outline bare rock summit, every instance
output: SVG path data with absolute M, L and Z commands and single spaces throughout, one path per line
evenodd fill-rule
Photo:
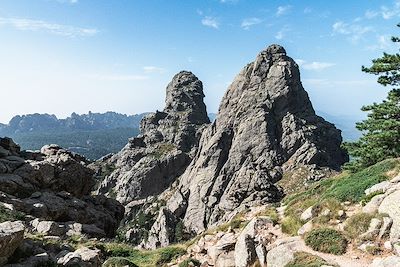
M 305 165 L 310 171 L 322 169 L 339 170 L 340 166 L 348 160 L 348 156 L 341 148 L 342 134 L 335 126 L 316 115 L 308 96 L 302 85 L 298 66 L 293 59 L 287 56 L 284 48 L 278 45 L 271 45 L 257 55 L 255 61 L 245 66 L 228 88 L 221 102 L 216 120 L 203 131 L 197 153 L 186 170 L 180 178 L 173 197 L 169 199 L 167 207 L 178 217 L 182 218 L 187 231 L 198 233 L 209 227 L 229 220 L 238 212 L 253 205 L 279 201 L 283 195 L 282 189 L 276 184 L 285 174 Z
M 127 145 L 118 153 L 101 163 L 103 171 L 98 169 L 98 176 L 105 176 L 98 189 L 99 193 L 115 197 L 121 203 L 126 204 L 134 200 L 157 195 L 167 188 L 185 171 L 196 151 L 202 131 L 209 121 L 203 100 L 204 96 L 202 83 L 193 73 L 186 71 L 181 71 L 173 77 L 166 90 L 166 105 L 163 111 L 148 114 L 142 119 L 140 127 L 141 134 L 137 137 L 130 139 Z M 104 166 L 108 166 L 111 173 L 104 172 Z

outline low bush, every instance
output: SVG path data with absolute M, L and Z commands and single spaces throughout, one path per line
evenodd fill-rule
M 113 243 L 106 243 L 104 246 L 104 252 L 106 256 L 111 257 L 120 257 L 125 258 L 137 265 L 141 267 L 145 267 L 162 266 L 167 263 L 168 263 L 185 254 L 186 250 L 182 247 L 178 246 L 171 246 L 154 250 L 139 250 L 134 247 L 127 244 Z
M 345 253 L 347 248 L 347 241 L 341 232 L 330 228 L 317 228 L 308 233 L 305 238 L 305 243 L 313 249 L 313 250 L 331 254 L 340 255 Z
M 308 253 L 302 252 L 296 252 L 292 261 L 286 265 L 284 266 L 287 267 L 319 267 L 325 265 L 331 265 L 326 262 L 326 261 L 319 257 Z
M 257 215 L 262 216 L 266 216 L 270 218 L 274 224 L 277 224 L 279 221 L 279 216 L 276 210 L 277 209 L 273 207 L 269 207 L 262 211 Z
M 159 264 L 168 263 L 177 258 L 185 254 L 186 252 L 186 250 L 180 247 L 174 247 L 170 246 L 172 247 L 167 247 L 159 249 L 159 258 L 157 262 Z
M 7 221 L 14 221 L 21 220 L 25 220 L 25 214 L 21 212 L 11 210 L 6 208 L 1 204 L 0 205 L 0 223 Z
M 303 225 L 301 221 L 298 217 L 290 216 L 283 218 L 281 225 L 282 229 L 283 232 L 293 236 L 296 235 L 298 231 L 302 226 Z
M 354 239 L 358 237 L 367 231 L 372 218 L 376 217 L 372 214 L 364 213 L 359 213 L 350 217 L 346 222 L 344 229 L 346 233 L 350 238 Z
M 133 263 L 129 260 L 125 258 L 121 257 L 113 257 L 108 259 L 103 263 L 102 267 L 138 267 L 137 265 Z
M 177 266 L 180 267 L 185 267 L 196 266 L 200 266 L 201 264 L 198 260 L 190 258 L 188 259 L 187 259 L 182 262 Z

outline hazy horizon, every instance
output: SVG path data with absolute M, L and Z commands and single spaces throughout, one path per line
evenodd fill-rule
M 361 72 L 361 65 L 369 66 L 372 59 L 380 56 L 384 51 L 392 52 L 397 49 L 390 41 L 390 37 L 398 32 L 397 25 L 400 13 L 400 1 L 365 2 L 361 0 L 328 2 L 312 1 L 267 1 L 225 0 L 210 0 L 198 2 L 164 1 L 142 1 L 36 0 L 3 0 L 0 4 L 0 31 L 2 38 L 0 45 L 1 69 L 0 88 L 7 93 L 7 101 L 3 101 L 0 122 L 7 123 L 13 116 L 34 113 L 45 113 L 54 114 L 59 118 L 65 118 L 73 112 L 80 113 L 113 111 L 126 114 L 135 114 L 164 109 L 165 88 L 175 73 L 183 69 L 191 71 L 203 81 L 208 113 L 217 113 L 219 103 L 228 85 L 243 66 L 254 59 L 258 52 L 270 44 L 277 43 L 285 47 L 289 56 L 295 59 L 300 66 L 303 85 L 309 94 L 315 109 L 335 116 L 362 117 L 361 106 L 382 100 L 390 88 L 383 88 L 376 83 L 376 77 Z

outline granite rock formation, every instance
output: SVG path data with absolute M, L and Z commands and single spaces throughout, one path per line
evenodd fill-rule
M 209 123 L 205 105 L 203 101 L 204 96 L 202 82 L 190 72 L 182 71 L 174 76 L 172 80 L 168 85 L 166 91 L 166 105 L 163 111 L 159 111 L 146 115 L 141 122 L 141 134 L 137 137 L 130 139 L 128 144 L 118 153 L 104 160 L 100 164 L 103 168 L 96 168 L 98 176 L 105 176 L 98 189 L 98 193 L 114 197 L 122 203 L 126 204 L 136 199 L 141 199 L 161 193 L 185 171 L 195 153 L 202 128 Z M 104 171 L 104 166 L 109 166 L 110 174 Z
M 249 206 L 279 201 L 283 195 L 282 189 L 275 185 L 287 172 L 294 170 L 300 166 L 308 166 L 311 172 L 323 168 L 330 170 L 339 170 L 340 166 L 349 159 L 340 146 L 342 141 L 341 133 L 335 126 L 316 115 L 308 96 L 302 85 L 298 66 L 293 59 L 287 56 L 284 48 L 278 45 L 272 45 L 260 52 L 254 61 L 243 68 L 229 87 L 222 100 L 216 120 L 203 131 L 198 150 L 191 163 L 180 178 L 173 197 L 169 199 L 167 206 L 176 217 L 183 218 L 186 229 L 191 232 L 198 233 L 209 227 L 229 220 L 237 213 Z
M 0 138 L 0 207 L 27 215 L 33 220 L 47 221 L 53 225 L 70 225 L 75 227 L 75 233 L 88 235 L 113 237 L 124 214 L 124 207 L 115 200 L 101 196 L 89 196 L 91 189 L 94 184 L 93 171 L 87 167 L 88 163 L 85 158 L 55 145 L 44 146 L 40 152 L 21 151 L 19 146 L 9 138 Z

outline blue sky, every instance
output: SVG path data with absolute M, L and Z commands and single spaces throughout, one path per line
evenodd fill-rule
M 369 65 L 372 58 L 379 57 L 383 51 L 394 52 L 399 49 L 390 42 L 390 36 L 399 33 L 396 25 L 400 20 L 400 1 L 387 0 L 375 1 L 356 0 L 352 1 L 294 1 L 204 0 L 198 1 L 168 0 L 0 0 L 0 71 L 1 105 L 0 122 L 7 122 L 14 115 L 38 112 L 55 114 L 62 118 L 73 112 L 81 113 L 113 111 L 130 114 L 162 109 L 164 105 L 165 87 L 175 73 L 183 69 L 192 71 L 203 81 L 208 112 L 216 112 L 220 101 L 228 85 L 245 64 L 253 60 L 259 51 L 270 44 L 277 43 L 285 47 L 289 55 L 299 63 L 304 87 L 308 91 L 316 110 L 340 116 L 362 117 L 361 106 L 384 98 L 388 89 L 378 86 L 375 77 L 361 72 L 361 65 Z

